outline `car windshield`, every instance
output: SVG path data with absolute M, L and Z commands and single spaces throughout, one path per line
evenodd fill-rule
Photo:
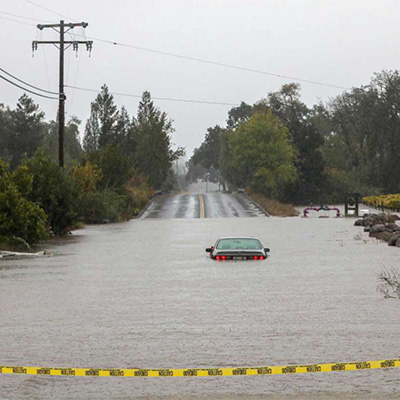
M 246 238 L 225 238 L 227 239 L 223 239 L 219 240 L 218 245 L 217 243 L 216 249 L 221 250 L 234 250 L 239 249 L 254 250 L 258 250 L 262 248 L 260 241 L 256 239 Z

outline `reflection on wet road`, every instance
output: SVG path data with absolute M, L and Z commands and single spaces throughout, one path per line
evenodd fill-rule
M 141 218 L 220 218 L 243 217 L 252 217 L 265 216 L 255 205 L 248 200 L 244 194 L 212 193 L 199 195 L 195 194 L 184 194 L 156 196 L 150 206 Z M 204 215 L 202 215 L 201 208 L 202 208 L 201 197 L 204 202 Z
M 22 365 L 121 368 L 169 368 L 279 365 L 395 358 L 399 355 L 400 306 L 398 301 L 384 298 L 376 290 L 376 274 L 383 268 L 398 267 L 399 250 L 369 238 L 348 218 L 272 218 L 266 218 L 138 219 L 125 223 L 89 227 L 47 248 L 56 256 L 39 259 L 0 261 L 0 365 Z M 0 399 L 127 399 L 146 398 L 179 399 L 194 398 L 233 399 L 241 398 L 306 399 L 360 399 L 397 398 L 399 370 L 387 370 L 299 375 L 190 378 L 92 378 L 0 375 Z M 266 261 L 214 262 L 204 251 L 218 236 L 256 235 L 272 251 Z

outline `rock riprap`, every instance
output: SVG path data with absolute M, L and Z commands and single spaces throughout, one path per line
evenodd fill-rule
M 362 219 L 356 220 L 354 226 L 364 226 L 364 231 L 369 232 L 369 236 L 388 242 L 388 246 L 395 246 L 400 247 L 400 225 L 397 224 L 396 221 L 400 220 L 399 216 L 395 214 L 390 214 L 381 213 L 377 214 L 365 214 Z

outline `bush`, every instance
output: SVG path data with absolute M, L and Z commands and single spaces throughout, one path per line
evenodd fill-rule
M 87 193 L 80 201 L 80 214 L 87 223 L 99 223 L 116 222 L 121 220 L 121 216 L 125 209 L 126 201 L 126 197 L 117 193 L 109 189 L 101 191 Z
M 127 212 L 130 214 L 128 218 L 139 213 L 140 209 L 144 208 L 149 201 L 150 197 L 150 189 L 148 185 L 147 180 L 144 176 L 139 174 L 132 178 L 130 180 L 124 187 L 126 193 L 127 207 Z
M 378 276 L 379 283 L 377 287 L 377 291 L 383 294 L 385 298 L 400 298 L 400 274 L 396 269 L 392 269 L 388 271 L 385 270 L 379 273 Z
M 388 209 L 399 210 L 400 210 L 400 194 L 389 194 L 387 195 L 375 196 L 371 196 L 363 197 L 363 203 L 364 203 L 372 207 L 378 208 L 383 207 Z
M 18 237 L 32 244 L 47 237 L 48 232 L 47 227 L 47 218 L 45 212 L 36 204 L 24 198 L 22 193 L 29 195 L 33 178 L 26 168 L 18 168 L 12 175 L 8 169 L 8 165 L 0 159 L 0 235 L 7 237 Z M 21 182 L 21 190 L 15 182 Z
M 63 234 L 67 232 L 69 227 L 73 225 L 78 218 L 77 205 L 77 191 L 74 183 L 67 173 L 54 162 L 49 155 L 42 150 L 38 150 L 33 157 L 23 161 L 23 166 L 27 167 L 29 171 L 33 176 L 32 190 L 28 197 L 32 201 L 38 203 L 42 209 L 46 212 L 50 226 L 55 234 Z

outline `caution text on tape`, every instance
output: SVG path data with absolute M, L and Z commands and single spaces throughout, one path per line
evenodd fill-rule
M 200 369 L 196 368 L 180 369 L 113 369 L 91 368 L 72 368 L 50 367 L 14 366 L 0 366 L 0 374 L 15 374 L 38 375 L 65 376 L 108 377 L 207 377 L 230 376 L 253 375 L 268 375 L 287 374 L 310 373 L 337 372 L 363 370 L 382 369 L 400 367 L 400 359 L 391 359 L 389 360 L 366 361 L 346 363 L 333 363 L 301 365 L 271 366 L 230 368 L 205 368 Z

